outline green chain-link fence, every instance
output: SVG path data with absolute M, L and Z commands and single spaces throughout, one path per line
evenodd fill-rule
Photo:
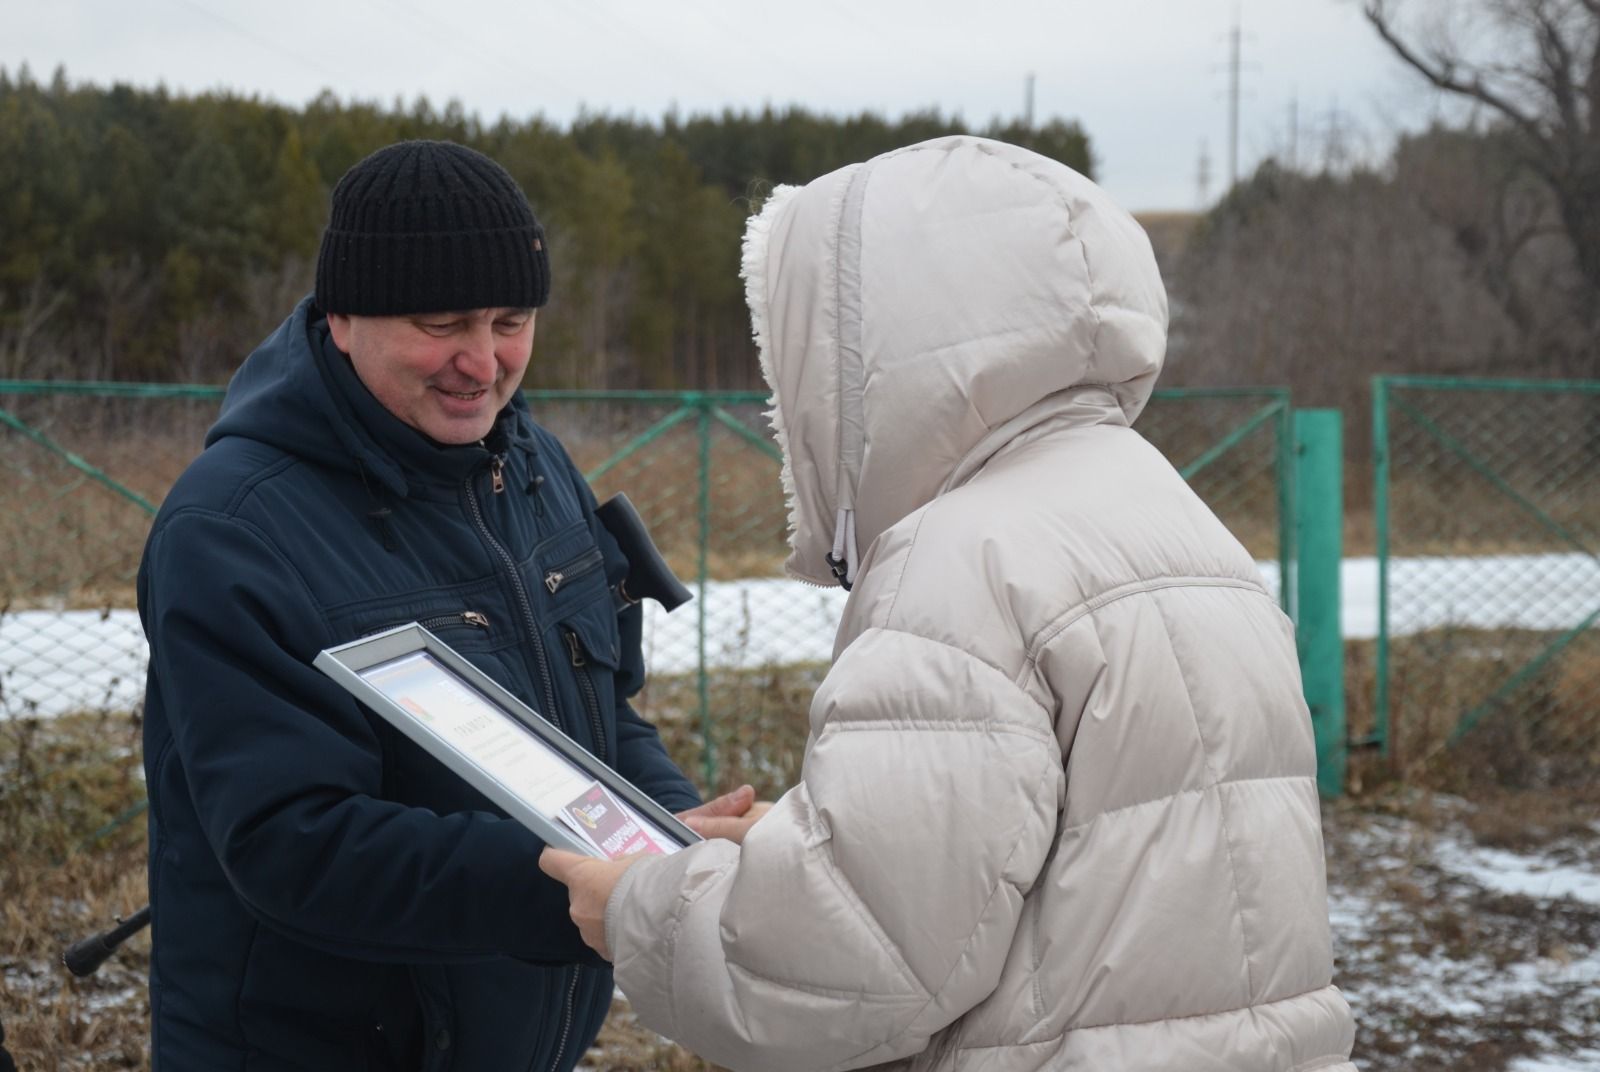
M 1509 785 L 1590 784 L 1600 773 L 1600 479 L 1600 382 L 1536 382 L 1399 377 L 1374 381 L 1375 519 L 1377 530 L 1379 611 L 1373 740 L 1405 768 L 1445 753 L 1452 745 L 1472 750 L 1471 770 Z
M 639 704 L 682 758 L 693 757 L 708 787 L 751 780 L 763 791 L 781 790 L 796 768 L 805 733 L 804 707 L 827 663 L 845 593 L 785 580 L 786 512 L 761 393 L 546 392 L 529 396 L 537 418 L 560 437 L 602 497 L 627 490 L 671 563 L 699 598 L 668 617 L 649 604 L 644 645 L 652 679 Z M 134 608 L 134 579 L 151 514 L 181 470 L 199 450 L 222 393 L 210 387 L 0 382 L 0 517 L 6 550 L 0 606 L 0 714 L 12 717 L 136 709 L 142 695 L 145 649 Z M 1275 589 L 1287 556 L 1289 399 L 1283 389 L 1158 392 L 1137 426 L 1176 466 L 1249 547 Z

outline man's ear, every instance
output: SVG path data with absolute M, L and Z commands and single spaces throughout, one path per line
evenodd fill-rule
M 327 319 L 331 336 L 337 348 L 345 354 L 350 354 L 351 319 L 347 314 L 328 313 Z

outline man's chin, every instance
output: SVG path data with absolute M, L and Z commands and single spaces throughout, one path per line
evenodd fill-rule
M 487 392 L 479 398 L 471 401 L 436 396 L 430 412 L 426 416 L 424 432 L 437 442 L 448 445 L 461 445 L 473 443 L 484 438 L 492 430 L 498 410 L 493 395 Z
M 447 446 L 457 446 L 475 443 L 485 438 L 493 428 L 495 413 L 489 412 L 468 417 L 436 415 L 420 430 L 436 443 Z

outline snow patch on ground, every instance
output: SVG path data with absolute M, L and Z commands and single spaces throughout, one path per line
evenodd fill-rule
M 1507 1067 L 1507 1072 L 1596 1072 L 1600 1067 L 1600 1049 L 1590 1049 L 1563 1056 L 1541 1056 L 1534 1058 L 1515 1058 Z
M 1455 800 L 1447 810 L 1459 813 L 1422 822 L 1338 808 L 1324 814 L 1329 853 L 1330 921 L 1336 960 L 1335 982 L 1343 989 L 1358 1023 L 1358 1062 L 1365 1070 L 1428 1067 L 1504 1068 L 1520 1072 L 1564 1072 L 1569 1069 L 1600 1070 L 1600 921 L 1600 877 L 1566 859 L 1594 859 L 1594 841 L 1555 843 L 1527 855 L 1475 845 L 1461 818 L 1473 805 Z M 1505 1056 L 1464 1064 L 1463 1056 L 1488 1052 Z
M 706 583 L 702 598 L 669 615 L 647 602 L 644 638 L 647 665 L 652 674 L 682 674 L 701 668 L 742 669 L 830 661 L 835 633 L 848 594 L 837 588 L 819 588 L 781 577 Z M 1600 561 L 1576 554 L 1395 559 L 1390 562 L 1392 636 L 1405 635 L 1442 627 L 1559 630 L 1577 626 L 1600 602 Z M 147 650 L 135 610 L 110 609 L 102 611 L 28 610 L 0 614 L 0 713 L 50 716 L 71 710 L 129 709 L 142 698 Z M 1378 625 L 1378 567 L 1375 558 L 1351 558 L 1342 567 L 1342 627 L 1345 638 L 1374 638 Z M 1264 586 L 1276 597 L 1280 583 L 1278 563 L 1261 562 Z
M 1441 838 L 1435 849 L 1435 857 L 1440 866 L 1470 879 L 1493 891 L 1543 900 L 1570 898 L 1600 907 L 1600 874 L 1563 863 L 1546 854 L 1522 855 L 1502 850 L 1473 845 L 1455 837 Z

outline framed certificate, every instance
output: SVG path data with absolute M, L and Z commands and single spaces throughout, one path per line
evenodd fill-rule
M 639 853 L 671 854 L 701 839 L 673 815 L 416 622 L 320 652 L 313 664 L 549 844 L 600 858 L 618 858 Z

